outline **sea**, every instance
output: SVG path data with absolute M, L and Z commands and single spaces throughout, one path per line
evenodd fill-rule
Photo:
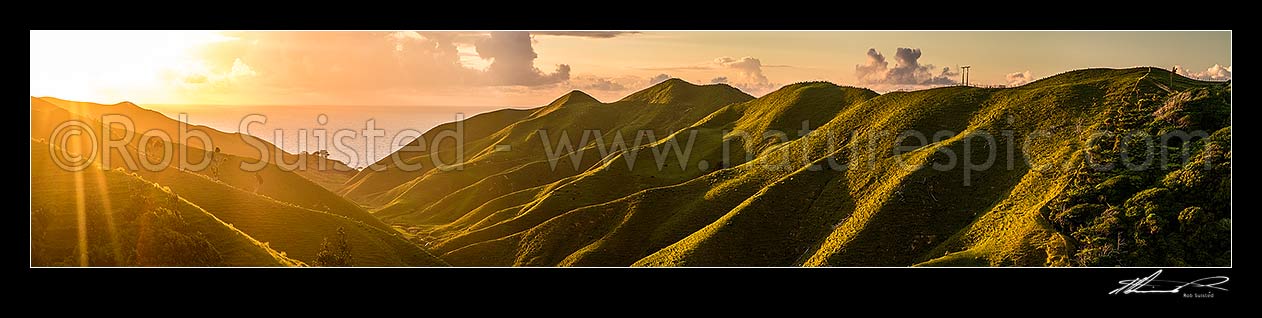
M 187 115 L 187 123 L 201 125 L 227 132 L 244 132 L 268 141 L 291 153 L 311 152 L 329 150 L 329 158 L 338 160 L 356 168 L 362 168 L 388 155 L 435 126 L 478 114 L 511 107 L 483 106 L 311 106 L 289 105 L 190 105 L 150 104 L 141 106 L 161 113 L 176 120 L 182 114 Z M 370 122 L 373 127 L 384 133 L 384 137 L 375 137 L 372 143 L 368 143 L 365 132 Z M 333 143 L 334 134 L 353 137 L 341 138 L 341 143 L 354 151 L 340 151 Z M 243 122 L 249 125 L 246 131 L 241 130 Z

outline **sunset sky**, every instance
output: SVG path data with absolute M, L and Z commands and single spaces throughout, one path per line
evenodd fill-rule
M 148 104 L 319 105 L 539 106 L 570 90 L 580 89 L 604 101 L 612 101 L 670 76 L 701 84 L 722 81 L 757 96 L 793 82 L 820 80 L 884 91 L 918 89 L 957 83 L 959 65 L 971 65 L 970 83 L 1013 85 L 1071 70 L 1090 67 L 1183 66 L 1182 74 L 1203 79 L 1231 79 L 1231 32 L 1083 32 L 824 31 L 550 32 L 249 32 L 185 31 L 31 31 L 31 94 L 105 103 L 125 101 Z

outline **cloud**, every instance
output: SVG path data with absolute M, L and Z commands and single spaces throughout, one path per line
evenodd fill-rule
M 221 70 L 213 69 L 204 63 L 196 63 L 179 70 L 169 70 L 159 75 L 167 79 L 173 80 L 179 89 L 209 89 L 222 90 L 242 81 L 248 80 L 259 75 L 252 68 L 241 59 L 236 58 L 229 68 Z
M 776 88 L 777 84 L 771 83 L 763 72 L 761 59 L 751 57 L 745 57 L 738 59 L 730 57 L 720 57 L 714 60 L 716 65 L 729 69 L 737 71 L 737 75 L 732 82 L 732 85 L 752 95 L 760 95 L 770 91 Z
M 956 84 L 956 80 L 952 79 L 957 77 L 961 74 L 959 72 L 953 71 L 948 67 L 943 67 L 941 71 L 935 75 L 931 75 L 929 79 L 922 82 L 921 84 L 930 85 L 952 85 Z M 932 65 L 929 65 L 929 68 L 932 68 Z
M 667 74 L 663 73 L 661 73 L 650 78 L 649 80 L 649 84 L 652 85 L 666 81 L 666 80 L 671 78 L 671 76 Z
M 1030 71 L 1026 71 L 1009 73 L 1005 75 L 1008 87 L 1020 86 L 1030 82 L 1034 80 L 1033 76 L 1032 76 Z
M 619 36 L 641 33 L 640 32 L 618 31 L 534 31 L 536 32 L 529 32 L 534 35 L 557 36 L 570 36 L 577 37 L 600 38 L 611 38 Z
M 707 63 L 706 65 L 697 65 L 677 66 L 655 67 L 643 67 L 637 68 L 642 70 L 665 71 L 695 70 L 709 70 L 715 68 Z
M 1226 81 L 1232 79 L 1231 65 L 1225 67 L 1218 64 L 1215 64 L 1203 72 L 1190 72 L 1185 68 L 1181 66 L 1176 66 L 1179 74 L 1191 78 L 1201 80 Z
M 936 68 L 931 64 L 920 64 L 919 60 L 922 56 L 922 51 L 917 48 L 897 48 L 894 57 L 894 67 L 890 67 L 886 57 L 872 47 L 866 53 L 867 59 L 864 64 L 856 65 L 856 77 L 860 83 L 871 84 L 918 85 L 951 85 L 957 83 L 952 77 L 957 76 L 958 72 L 951 71 L 950 67 L 945 67 L 935 73 Z
M 623 91 L 627 89 L 627 86 L 607 78 L 590 77 L 585 76 L 581 77 L 576 77 L 570 81 L 570 86 L 576 89 L 584 90 L 607 91 Z
M 480 87 L 501 88 L 554 86 L 571 78 L 571 67 L 565 64 L 552 66 L 534 65 L 538 57 L 528 32 L 277 32 L 223 32 L 226 39 L 201 46 L 194 51 L 197 64 L 174 67 L 162 75 L 180 93 L 199 98 L 266 99 L 270 102 L 304 102 L 310 100 L 321 102 L 394 103 L 416 100 L 425 96 L 455 96 L 453 92 L 471 92 Z
M 715 60 L 716 64 L 733 69 L 737 70 L 742 78 L 757 82 L 765 82 L 768 80 L 763 73 L 761 61 L 759 59 L 751 57 L 745 57 L 740 59 L 736 59 L 729 57 L 720 57 Z
M 860 82 L 869 83 L 879 83 L 885 81 L 888 71 L 888 62 L 885 61 L 885 57 L 873 48 L 870 48 L 867 53 L 867 60 L 865 64 L 861 65 L 856 65 L 856 75 Z
M 524 32 L 492 32 L 489 37 L 477 42 L 476 49 L 479 57 L 493 61 L 485 72 L 486 82 L 491 85 L 513 85 L 534 86 L 551 84 L 568 80 L 570 75 L 570 66 L 565 64 L 557 65 L 555 71 L 549 74 L 544 73 L 534 66 L 534 61 L 538 56 L 533 49 L 530 33 Z
M 238 79 L 238 78 L 251 77 L 258 75 L 249 65 L 245 64 L 240 58 L 234 60 L 233 64 L 229 73 L 229 78 Z
M 728 78 L 724 76 L 719 76 L 721 77 L 716 77 L 710 80 L 710 83 L 716 83 L 714 84 L 723 83 L 728 83 Z

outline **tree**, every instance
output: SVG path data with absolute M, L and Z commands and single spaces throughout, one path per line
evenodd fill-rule
M 213 153 L 211 153 L 211 168 L 212 178 L 215 180 L 219 180 L 220 165 L 224 162 L 224 158 L 219 147 L 215 147 Z
M 315 265 L 322 267 L 351 267 L 353 263 L 353 258 L 351 252 L 351 248 L 347 239 L 345 229 L 339 226 L 336 236 L 332 238 L 326 236 L 322 244 L 322 250 L 316 255 Z
M 197 231 L 175 211 L 164 207 L 158 207 L 139 216 L 135 252 L 135 261 L 138 266 L 192 266 L 196 267 L 213 266 L 219 266 L 223 264 L 223 257 L 202 233 Z

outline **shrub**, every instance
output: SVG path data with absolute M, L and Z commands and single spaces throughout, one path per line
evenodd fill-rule
M 165 208 L 157 208 L 141 215 L 138 221 L 138 236 L 136 242 L 136 261 L 138 266 L 217 266 L 222 264 L 223 260 L 220 254 L 206 239 L 202 233 L 193 231 L 190 225 L 181 218 L 178 213 Z
M 315 266 L 328 267 L 349 267 L 353 266 L 353 258 L 351 252 L 351 247 L 347 239 L 344 227 L 339 227 L 335 236 L 331 238 L 327 236 L 323 242 L 321 251 L 316 254 Z

